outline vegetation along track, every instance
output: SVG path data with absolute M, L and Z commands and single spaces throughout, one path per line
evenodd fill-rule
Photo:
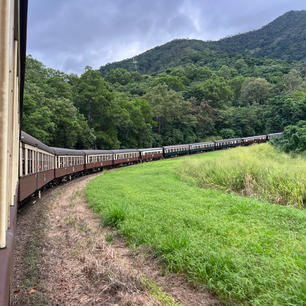
M 15 257 L 15 265 L 11 287 L 11 305 L 33 305 L 37 306 L 56 305 L 152 305 L 156 306 L 193 305 L 220 305 L 217 299 L 205 290 L 194 289 L 187 284 L 183 276 L 175 274 L 163 274 L 153 258 L 131 250 L 125 244 L 112 229 L 100 227 L 100 217 L 96 216 L 88 206 L 83 190 L 87 183 L 100 174 L 93 174 L 67 183 L 47 191 L 43 195 L 42 199 L 29 203 L 20 210 L 18 220 Z
M 214 291 L 228 305 L 238 305 L 259 306 L 282 305 L 303 306 L 306 302 L 305 280 L 306 218 L 305 210 L 278 205 L 213 189 L 200 188 L 197 181 L 188 176 L 181 176 L 179 169 L 188 164 L 190 160 L 204 164 L 222 160 L 232 152 L 251 150 L 256 150 L 260 147 L 255 146 L 248 148 L 238 148 L 143 164 L 108 173 L 90 182 L 86 191 L 90 203 L 101 217 L 104 224 L 112 226 L 127 239 L 128 243 L 140 250 L 149 250 L 162 264 L 167 271 L 183 273 L 196 284 L 203 284 Z M 278 152 L 270 153 L 282 163 L 293 164 Z

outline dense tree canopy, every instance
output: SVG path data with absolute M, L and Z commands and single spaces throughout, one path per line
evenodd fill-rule
M 104 78 L 99 71 L 87 67 L 81 76 L 65 74 L 56 70 L 45 68 L 42 64 L 29 56 L 26 79 L 23 128 L 32 135 L 51 145 L 68 147 L 109 149 L 114 148 L 147 147 L 181 143 L 189 143 L 221 138 L 241 137 L 282 131 L 288 126 L 294 126 L 306 116 L 305 69 L 302 62 L 291 62 L 266 58 L 261 59 L 239 54 L 231 55 L 214 51 L 198 49 L 190 53 L 186 51 L 185 56 L 181 58 L 176 57 L 176 67 L 166 67 L 162 72 L 149 75 L 119 67 L 108 70 Z M 165 63 L 161 60 L 151 58 L 150 64 L 160 68 Z

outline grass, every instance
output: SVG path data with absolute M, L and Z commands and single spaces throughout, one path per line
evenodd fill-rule
M 229 150 L 221 158 L 208 161 L 206 160 L 191 160 L 184 164 L 179 170 L 180 174 L 185 177 L 192 178 L 199 187 L 210 187 L 228 191 L 233 191 L 245 195 L 251 196 L 279 204 L 290 205 L 301 208 L 304 208 L 306 204 L 306 160 L 300 157 L 291 157 L 287 154 L 278 152 L 275 148 L 268 144 L 262 144 L 260 145 L 245 147 L 239 147 Z
M 162 263 L 167 271 L 185 273 L 190 280 L 197 284 L 204 284 L 218 295 L 221 300 L 230 305 L 268 306 L 272 305 L 301 306 L 306 304 L 305 274 L 306 270 L 306 212 L 295 208 L 276 205 L 216 190 L 199 188 L 193 179 L 182 178 L 177 171 L 190 161 L 208 163 L 226 157 L 229 151 L 221 151 L 129 167 L 107 173 L 90 182 L 87 188 L 86 193 L 90 203 L 96 212 L 101 215 L 102 222 L 115 227 L 125 236 L 131 245 L 142 245 L 151 250 Z
M 144 278 L 143 280 L 142 278 L 142 283 L 148 291 L 150 295 L 154 296 L 158 301 L 162 303 L 163 306 L 180 306 L 181 304 L 177 302 L 171 297 L 164 293 L 156 283 L 151 280 Z

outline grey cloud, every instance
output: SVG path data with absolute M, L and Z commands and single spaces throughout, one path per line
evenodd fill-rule
M 260 27 L 287 11 L 291 9 L 304 9 L 304 0 L 272 0 L 268 1 L 262 0 L 253 1 L 249 0 L 159 0 L 81 0 L 30 0 L 29 5 L 28 32 L 28 52 L 48 66 L 68 72 L 83 73 L 85 65 L 90 65 L 97 69 L 101 65 L 133 56 L 155 46 L 176 38 L 218 39 L 228 35 L 246 31 Z

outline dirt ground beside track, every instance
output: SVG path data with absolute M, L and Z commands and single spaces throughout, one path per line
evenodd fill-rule
M 221 304 L 216 297 L 203 288 L 194 288 L 186 282 L 184 276 L 164 273 L 153 257 L 138 250 L 132 250 L 128 248 L 124 240 L 111 229 L 102 227 L 99 217 L 89 208 L 85 197 L 84 188 L 90 180 L 101 174 L 99 173 L 77 179 L 43 192 L 42 198 L 30 202 L 22 208 L 18 214 L 13 276 L 11 283 L 11 305 L 20 306 L 33 305 L 37 306 L 58 305 L 81 306 L 85 305 L 110 306 L 143 306 L 169 306 L 175 305 L 190 306 L 216 306 Z

